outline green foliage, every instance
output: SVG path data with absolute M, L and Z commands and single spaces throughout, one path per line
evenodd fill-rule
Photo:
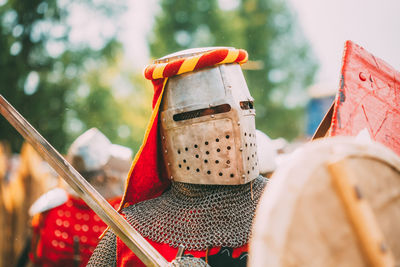
M 84 131 L 90 128 L 95 127 L 102 131 L 113 143 L 124 145 L 133 149 L 135 153 L 139 148 L 142 142 L 146 127 L 151 114 L 151 105 L 152 91 L 151 84 L 143 78 L 142 72 L 138 74 L 131 70 L 126 70 L 121 64 L 122 55 L 116 55 L 114 60 L 93 69 L 85 74 L 82 83 L 74 94 L 69 95 L 68 99 L 72 103 L 71 108 L 67 113 L 67 127 L 71 132 L 69 144 Z
M 192 47 L 224 45 L 232 43 L 234 37 L 234 32 L 230 30 L 227 23 L 221 23 L 221 21 L 229 22 L 229 17 L 224 17 L 225 14 L 221 13 L 216 0 L 164 0 L 160 3 L 162 11 L 156 18 L 153 35 L 150 39 L 150 48 L 152 56 L 156 57 L 160 57 L 173 52 Z
M 273 0 L 242 0 L 239 10 L 239 18 L 242 22 L 243 28 L 243 45 L 248 51 L 250 55 L 250 60 L 258 60 L 262 62 L 263 69 L 247 71 L 246 75 L 249 87 L 255 99 L 257 114 L 256 118 L 257 128 L 267 133 L 272 137 L 277 137 L 281 136 L 290 139 L 297 137 L 304 131 L 304 108 L 306 97 L 305 89 L 312 83 L 316 69 L 316 65 L 307 43 L 302 35 L 293 15 L 283 1 Z
M 95 11 L 105 17 L 112 18 L 123 9 L 123 2 L 110 3 L 105 0 L 90 1 L 40 0 L 0 0 L 0 91 L 54 147 L 64 153 L 72 141 L 84 131 L 92 127 L 98 127 L 112 142 L 138 149 L 141 143 L 151 110 L 151 84 L 141 76 L 121 66 L 121 47 L 112 34 L 103 38 L 102 45 L 94 47 L 84 43 L 75 43 L 71 41 L 73 29 L 69 24 L 70 12 L 76 5 L 84 5 L 88 11 Z M 303 107 L 305 96 L 304 90 L 313 80 L 315 64 L 307 44 L 296 26 L 295 19 L 283 1 L 275 0 L 237 0 L 237 8 L 227 9 L 222 0 L 160 0 L 161 11 L 158 15 L 150 41 L 151 56 L 158 57 L 187 48 L 205 46 L 230 46 L 247 49 L 253 64 L 262 67 L 244 71 L 256 105 L 257 115 L 257 127 L 273 137 L 282 136 L 288 138 L 296 137 L 301 132 L 303 125 Z M 8 140 L 14 151 L 18 151 L 23 138 L 0 116 L 0 140 Z
M 305 90 L 313 81 L 316 68 L 316 64 L 308 45 L 297 25 L 295 18 L 283 0 L 238 0 L 237 8 L 229 9 L 224 5 L 226 1 L 206 0 L 200 1 L 190 0 L 161 0 L 161 13 L 157 16 L 153 34 L 150 38 L 150 44 L 151 52 L 154 57 L 160 57 L 178 50 L 202 46 L 230 46 L 247 49 L 251 65 L 244 65 L 246 79 L 250 90 L 255 99 L 257 128 L 265 132 L 274 138 L 281 136 L 288 139 L 292 139 L 302 134 L 304 127 L 304 106 L 307 98 Z
M 66 127 L 67 119 L 67 111 L 75 105 L 67 99 L 75 93 L 82 81 L 82 76 L 90 66 L 97 65 L 114 56 L 119 47 L 112 36 L 103 39 L 104 45 L 94 49 L 86 44 L 72 44 L 70 40 L 71 28 L 67 22 L 71 7 L 77 4 L 84 5 L 108 15 L 118 11 L 111 4 L 106 5 L 98 0 L 95 5 L 90 1 L 20 0 L 5 0 L 0 9 L 0 70 L 0 93 L 36 128 L 56 148 L 64 153 L 71 140 L 70 129 Z M 5 140 L 10 143 L 13 150 L 18 151 L 23 140 L 2 116 L 0 122 L 0 140 Z M 107 102 L 108 94 L 106 88 L 89 100 L 99 104 L 88 107 L 97 110 L 107 109 L 110 107 L 99 107 L 100 104 L 112 104 Z M 89 115 L 83 115 L 84 119 L 89 119 Z M 79 112 L 75 112 L 76 116 L 80 116 Z
M 31 38 L 33 26 L 36 22 L 45 20 L 47 12 L 53 13 L 55 17 L 59 17 L 59 11 L 54 5 L 48 6 L 47 11 L 38 12 L 41 1 L 9 1 L 0 8 L 1 33 L 0 44 L 0 82 L 1 94 L 9 100 L 32 124 L 46 130 L 44 130 L 46 137 L 62 140 L 66 138 L 64 134 L 56 131 L 62 127 L 63 119 L 57 116 L 65 106 L 61 100 L 64 93 L 63 88 L 59 87 L 52 89 L 52 84 L 46 81 L 53 67 L 54 60 L 48 56 L 45 51 L 44 42 Z M 11 144 L 14 149 L 20 146 L 22 139 L 14 137 L 19 135 L 8 124 L 2 117 L 0 123 L 0 139 L 6 139 L 11 141 Z M 42 101 L 42 99 L 56 99 L 52 104 Z M 33 10 L 28 15 L 24 15 L 27 10 Z M 32 110 L 33 105 L 39 106 L 39 108 Z M 40 38 L 48 38 L 45 34 Z M 54 145 L 60 145 L 59 142 Z
M 143 140 L 148 125 L 152 110 L 151 107 L 153 94 L 152 96 L 153 89 L 152 85 L 149 81 L 145 80 L 142 73 L 136 73 L 138 74 L 130 73 L 130 81 L 135 85 L 132 91 L 125 97 L 118 99 L 118 105 L 120 106 L 122 115 L 121 119 L 123 122 L 122 131 L 129 129 L 129 135 L 126 135 L 126 139 L 120 139 L 119 144 L 124 144 L 133 149 L 135 153 L 138 151 Z

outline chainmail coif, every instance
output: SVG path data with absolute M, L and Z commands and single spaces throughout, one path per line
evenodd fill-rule
M 173 182 L 171 188 L 158 198 L 147 200 L 128 207 L 122 210 L 128 222 L 142 235 L 156 242 L 169 244 L 172 248 L 183 244 L 186 250 L 204 250 L 210 247 L 240 247 L 249 242 L 252 222 L 255 210 L 268 179 L 260 176 L 251 182 L 243 185 L 204 185 Z

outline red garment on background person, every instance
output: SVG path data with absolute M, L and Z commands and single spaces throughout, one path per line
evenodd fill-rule
M 99 240 L 99 236 L 103 233 L 107 226 L 84 201 L 69 194 L 67 201 L 63 204 L 39 214 L 35 215 L 32 222 L 33 231 L 32 244 L 32 250 L 30 253 L 30 260 L 37 266 L 77 266 L 75 262 L 79 261 L 79 266 L 86 266 L 87 263 Z M 122 197 L 117 197 L 108 201 L 113 207 L 117 209 Z M 79 248 L 74 247 L 74 238 L 76 243 L 79 244 Z M 77 249 L 80 254 L 75 253 Z

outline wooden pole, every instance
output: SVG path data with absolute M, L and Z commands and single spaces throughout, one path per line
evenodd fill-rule
M 359 186 L 357 186 L 357 179 L 355 172 L 347 164 L 345 159 L 326 165 L 331 176 L 331 180 L 334 187 L 345 208 L 346 214 L 352 225 L 364 254 L 371 266 L 376 267 L 387 267 L 395 265 L 394 257 L 390 249 L 384 239 L 384 237 L 371 208 L 364 196 Z

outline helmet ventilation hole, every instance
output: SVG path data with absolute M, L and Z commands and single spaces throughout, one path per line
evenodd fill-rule
M 239 148 L 235 143 L 235 139 L 231 130 L 227 130 L 223 134 L 215 136 L 211 131 L 209 136 L 198 136 L 196 141 L 189 143 L 181 143 L 180 147 L 174 149 L 176 157 L 175 169 L 176 173 L 172 169 L 172 175 L 176 177 L 188 175 L 204 175 L 209 177 L 206 179 L 219 179 L 223 180 L 230 179 L 235 179 L 235 177 L 239 177 L 236 171 L 236 162 L 232 162 L 232 158 Z M 255 156 L 254 151 L 247 151 L 250 143 L 250 134 L 246 131 L 246 149 L 241 148 L 241 151 L 248 153 L 244 157 L 250 156 L 247 162 L 253 165 L 255 164 L 249 159 Z M 173 142 L 181 142 L 181 140 L 170 140 Z M 211 175 L 217 176 L 212 178 Z M 251 165 L 249 171 L 251 172 Z

